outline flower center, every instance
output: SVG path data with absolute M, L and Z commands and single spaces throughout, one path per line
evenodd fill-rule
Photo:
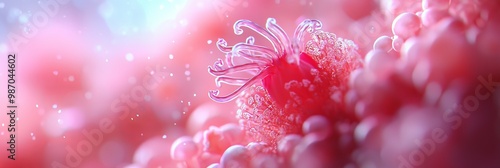
M 281 57 L 273 64 L 275 65 L 268 68 L 269 75 L 262 79 L 263 86 L 264 86 L 270 95 L 279 105 L 283 105 L 287 104 L 289 100 L 304 100 L 309 98 L 313 95 L 310 94 L 311 90 L 309 88 L 308 83 L 312 83 L 314 81 L 315 75 L 310 71 L 318 69 L 318 64 L 307 54 L 302 52 L 299 57 L 298 63 L 289 63 L 286 58 L 286 56 Z

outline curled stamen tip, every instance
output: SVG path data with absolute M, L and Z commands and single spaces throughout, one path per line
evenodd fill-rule
M 274 18 L 268 18 L 267 21 L 267 23 L 271 23 L 276 24 L 276 19 Z
M 225 97 L 221 97 L 217 96 L 219 95 L 219 90 L 210 90 L 208 94 L 209 98 L 216 102 L 221 103 L 225 103 L 230 101 L 234 99 L 234 97 L 224 98 Z
M 217 76 L 216 72 L 218 72 L 218 70 L 213 68 L 212 66 L 208 66 L 208 73 L 212 75 L 213 76 Z
M 218 96 L 219 94 L 219 90 L 210 90 L 209 93 L 210 98 L 211 97 Z
M 321 29 L 322 28 L 322 24 L 321 21 L 312 19 L 305 19 L 307 20 L 303 20 L 300 25 L 301 25 L 305 26 L 307 32 L 311 33 L 315 30 Z
M 216 85 L 216 87 L 220 88 L 221 86 L 220 76 L 216 77 L 215 81 Z
M 246 43 L 249 44 L 254 44 L 255 40 L 256 39 L 252 36 L 248 36 L 246 40 Z
M 240 27 L 248 23 L 252 23 L 251 21 L 247 20 L 239 20 L 237 21 L 236 21 L 233 27 L 234 31 L 235 34 L 237 35 L 241 35 L 243 33 L 243 29 Z
M 216 71 L 210 68 L 209 67 L 208 73 L 213 76 L 218 76 L 214 73 L 216 73 Z
M 220 46 L 226 47 L 227 46 L 227 42 L 222 38 L 219 38 L 216 44 Z
M 227 44 L 225 40 L 223 39 L 225 38 L 218 38 L 218 43 L 222 43 Z
M 219 58 L 218 58 L 216 62 L 218 66 L 219 65 L 223 65 L 222 61 L 223 63 L 223 60 Z
M 317 20 L 309 20 L 312 22 L 313 26 L 312 28 L 315 29 L 321 29 L 322 28 L 322 24 L 321 21 Z

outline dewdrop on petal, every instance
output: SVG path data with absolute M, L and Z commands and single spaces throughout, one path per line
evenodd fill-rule
M 377 38 L 373 45 L 373 50 L 375 50 L 380 49 L 380 50 L 388 52 L 392 50 L 392 39 L 388 36 L 382 36 L 378 38 Z
M 329 120 L 322 116 L 311 116 L 305 121 L 302 127 L 303 131 L 304 134 L 313 133 L 313 132 L 320 133 L 328 134 L 331 130 Z
M 171 153 L 171 158 L 175 160 L 184 161 L 190 160 L 191 159 L 197 155 L 199 150 L 198 147 L 191 137 L 182 137 L 180 138 L 179 138 L 172 144 Z
M 300 135 L 294 134 L 289 134 L 284 137 L 278 142 L 278 146 L 277 149 L 279 153 L 287 158 L 291 157 L 292 154 L 295 147 L 302 141 L 302 137 Z
M 401 14 L 395 18 L 392 24 L 392 30 L 393 34 L 399 37 L 404 39 L 408 39 L 409 37 L 414 36 L 419 33 L 421 22 L 420 18 L 416 15 L 412 13 L 403 13 Z
M 250 162 L 250 155 L 248 149 L 247 149 L 243 146 L 239 145 L 235 145 L 230 147 L 226 150 L 222 156 L 220 161 L 220 165 L 225 168 L 242 168 L 249 167 Z

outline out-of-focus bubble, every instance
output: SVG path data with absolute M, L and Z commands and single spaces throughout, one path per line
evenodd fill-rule
M 196 108 L 191 114 L 188 120 L 188 127 L 189 132 L 193 134 L 197 132 L 198 131 L 204 130 L 209 128 L 209 126 L 221 126 L 226 123 L 235 122 L 235 118 L 231 114 L 229 110 L 223 108 L 218 104 L 210 102 L 201 105 Z
M 323 135 L 313 133 L 305 136 L 301 143 L 295 148 L 291 159 L 291 164 L 295 167 L 332 167 L 336 161 L 334 158 L 332 145 L 336 143 L 331 143 L 331 140 L 325 140 Z
M 134 59 L 134 55 L 131 53 L 127 53 L 125 56 L 126 60 L 130 62 L 132 62 Z
M 392 30 L 393 34 L 401 38 L 406 39 L 417 34 L 420 29 L 421 22 L 419 17 L 416 15 L 412 13 L 404 13 L 397 16 L 394 20 L 392 24 Z
M 165 162 L 171 162 L 170 156 L 169 153 L 170 146 L 172 142 L 169 140 L 163 139 L 159 137 L 155 137 L 148 140 L 147 140 L 140 145 L 134 153 L 133 159 L 134 163 L 139 164 L 144 166 L 146 165 L 155 158 L 160 157 L 158 158 L 163 158 L 164 163 Z
M 64 109 L 64 113 L 62 109 L 60 112 L 53 112 L 48 114 L 43 120 L 43 124 L 42 126 L 47 134 L 53 137 L 58 137 L 60 136 L 66 131 L 78 129 L 81 129 L 86 123 L 85 117 L 82 114 L 78 109 Z
M 293 134 L 289 134 L 291 135 L 287 135 L 278 142 L 278 152 L 282 155 L 288 158 L 289 157 L 291 156 L 295 147 L 302 141 L 302 137 L 299 135 Z
M 181 137 L 174 141 L 170 153 L 172 159 L 181 161 L 185 161 L 190 160 L 195 156 L 196 156 L 199 151 L 198 147 L 191 137 Z
M 304 134 L 315 133 L 329 134 L 331 130 L 330 123 L 325 117 L 321 116 L 311 116 L 305 121 L 304 122 L 302 128 Z
M 362 142 L 365 141 L 370 132 L 371 131 L 373 130 L 376 125 L 377 127 L 378 121 L 375 117 L 369 117 L 371 118 L 367 118 L 361 121 L 361 123 L 357 125 L 357 126 L 354 133 L 355 133 L 355 138 L 358 142 Z
M 378 49 L 389 52 L 392 48 L 392 39 L 388 36 L 379 36 L 381 37 L 377 38 L 373 45 L 373 49 L 375 50 Z
M 236 145 L 229 147 L 224 153 L 221 158 L 220 164 L 225 168 L 245 168 L 249 167 L 249 161 L 250 157 L 248 149 L 247 149 L 243 146 L 239 145 Z

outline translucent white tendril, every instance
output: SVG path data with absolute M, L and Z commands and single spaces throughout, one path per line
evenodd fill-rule
M 290 39 L 283 29 L 277 24 L 275 18 L 269 18 L 264 28 L 253 22 L 248 20 L 239 20 L 233 25 L 235 35 L 241 35 L 244 27 L 254 31 L 268 40 L 274 48 L 270 48 L 254 44 L 255 38 L 251 36 L 247 37 L 246 41 L 238 43 L 233 46 L 228 46 L 226 41 L 222 38 L 218 40 L 216 44 L 219 50 L 226 54 L 225 60 L 219 59 L 213 65 L 208 67 L 208 72 L 212 75 L 216 77 L 215 81 L 217 87 L 221 87 L 222 83 L 230 85 L 241 86 L 227 96 L 219 96 L 219 90 L 213 90 L 209 91 L 209 97 L 217 102 L 227 102 L 234 99 L 244 90 L 253 84 L 262 80 L 270 74 L 269 67 L 276 66 L 275 62 L 282 58 L 291 59 L 290 63 L 294 62 L 298 63 L 300 52 L 305 50 L 303 41 L 304 33 L 312 33 L 316 30 L 321 29 L 321 22 L 317 20 L 305 20 L 299 24 L 294 33 L 294 37 Z M 247 61 L 239 62 L 234 60 L 238 57 L 242 58 Z M 247 74 L 247 76 L 242 76 L 242 74 Z

